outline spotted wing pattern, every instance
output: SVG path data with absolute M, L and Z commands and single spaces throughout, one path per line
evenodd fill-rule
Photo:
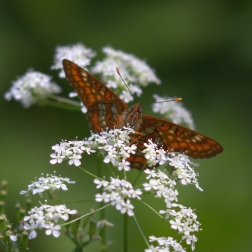
M 160 147 L 162 147 L 166 150 L 171 151 L 182 153 L 194 158 L 210 158 L 220 153 L 224 150 L 221 145 L 215 141 L 197 132 L 176 124 L 170 122 L 162 119 L 146 115 L 143 115 L 142 120 L 142 124 L 138 131 L 142 134 L 138 141 L 138 150 L 135 155 L 132 155 L 128 160 L 133 164 L 134 168 L 140 169 L 147 162 L 142 153 L 142 150 L 145 148 L 144 143 L 148 142 L 148 139 L 150 139 Z
M 87 118 L 89 122 L 90 127 L 93 132 L 100 132 L 104 129 L 109 128 L 113 128 L 117 123 L 117 114 L 123 114 L 121 113 L 129 107 L 124 103 L 115 93 L 99 80 L 92 75 L 87 71 L 72 62 L 68 60 L 64 59 L 63 61 L 63 65 L 66 77 L 72 86 L 76 91 L 78 95 L 87 109 Z
M 165 150 L 183 153 L 194 158 L 210 158 L 224 151 L 221 145 L 215 141 L 197 132 L 162 119 L 146 115 L 141 116 L 141 108 L 139 104 L 137 104 L 129 108 L 117 95 L 104 84 L 88 72 L 72 62 L 68 60 L 64 59 L 63 62 L 64 71 L 68 80 L 76 91 L 84 104 L 87 108 L 87 117 L 91 128 L 93 132 L 100 132 L 107 128 L 111 129 L 118 125 L 118 117 L 125 124 L 129 123 L 133 125 L 138 134 L 132 137 L 137 139 L 137 149 L 136 153 L 128 158 L 132 168 L 140 169 L 146 164 L 146 160 L 142 152 L 145 148 L 144 143 L 148 143 L 148 139 L 152 139 L 159 147 L 163 147 Z

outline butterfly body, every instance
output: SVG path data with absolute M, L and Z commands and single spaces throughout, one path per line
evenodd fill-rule
M 173 151 L 183 153 L 194 158 L 209 158 L 223 151 L 222 146 L 215 141 L 197 132 L 184 127 L 159 118 L 147 115 L 142 115 L 142 110 L 139 102 L 129 108 L 115 93 L 99 80 L 88 72 L 72 62 L 65 59 L 63 61 L 63 65 L 66 77 L 72 86 L 76 91 L 78 95 L 87 109 L 87 117 L 91 130 L 97 133 L 107 129 L 120 128 L 127 125 L 134 127 L 134 129 L 139 135 L 133 136 L 137 138 L 137 149 L 136 154 L 130 156 L 127 160 L 131 163 L 131 167 L 139 169 L 147 162 L 142 152 L 145 148 L 144 144 L 150 139 L 158 145 L 168 151 Z
M 134 130 L 137 131 L 141 127 L 142 123 L 142 111 L 141 107 L 139 103 L 138 103 L 123 111 L 124 112 L 120 115 L 119 116 L 119 120 L 121 119 L 123 123 L 122 127 L 125 126 L 129 125 L 130 127 L 134 127 Z

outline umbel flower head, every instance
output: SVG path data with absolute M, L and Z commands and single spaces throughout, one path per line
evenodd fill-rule
M 29 232 L 29 239 L 33 239 L 36 238 L 37 234 L 36 229 L 45 229 L 46 231 L 45 230 L 46 235 L 52 235 L 56 238 L 60 236 L 60 232 L 61 226 L 56 223 L 61 219 L 65 221 L 69 219 L 69 215 L 76 214 L 78 210 L 72 210 L 68 209 L 65 205 L 61 205 L 53 206 L 45 204 L 43 204 L 39 207 L 35 207 L 28 211 L 28 215 L 24 217 L 24 221 L 22 224 L 22 228 L 27 231 Z
M 45 99 L 51 95 L 60 93 L 61 89 L 58 85 L 51 81 L 51 77 L 45 74 L 35 71 L 28 71 L 25 75 L 13 82 L 12 86 L 8 92 L 6 92 L 4 96 L 6 100 L 10 100 L 13 99 L 17 101 L 20 101 L 23 106 L 25 107 L 29 107 L 34 104 L 39 103 L 40 101 Z
M 70 46 L 59 46 L 56 48 L 56 52 L 54 58 L 54 63 L 51 67 L 51 69 L 60 70 L 59 77 L 61 78 L 65 78 L 65 74 L 62 67 L 62 60 L 66 58 L 74 62 L 84 68 L 90 65 L 91 61 L 92 58 L 96 56 L 96 53 L 91 49 L 80 43 Z
M 68 190 L 66 184 L 73 184 L 76 182 L 74 181 L 70 181 L 70 179 L 68 178 L 62 178 L 61 176 L 51 175 L 47 174 L 45 178 L 43 175 L 43 173 L 41 177 L 40 177 L 35 181 L 32 184 L 28 185 L 28 189 L 26 190 L 27 191 L 23 190 L 19 193 L 26 196 L 29 196 L 32 191 L 32 195 L 39 194 L 41 198 L 44 191 L 55 191 L 61 189 L 64 191 Z

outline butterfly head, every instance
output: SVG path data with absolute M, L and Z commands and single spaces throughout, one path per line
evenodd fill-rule
M 134 127 L 135 130 L 137 130 L 142 123 L 142 109 L 139 103 L 137 103 L 124 111 L 121 116 L 121 120 L 123 121 L 124 125 L 129 125 L 130 127 Z

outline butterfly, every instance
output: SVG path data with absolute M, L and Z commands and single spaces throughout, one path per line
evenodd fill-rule
M 103 83 L 87 71 L 65 58 L 62 62 L 65 74 L 67 79 L 78 94 L 78 95 L 87 109 L 87 117 L 91 130 L 96 133 L 100 132 L 107 129 L 121 128 L 127 125 L 134 127 L 134 131 L 140 133 L 137 137 L 137 150 L 135 154 L 131 154 L 127 161 L 129 161 L 131 168 L 141 169 L 146 164 L 146 160 L 142 151 L 146 148 L 143 143 L 148 143 L 148 139 L 152 139 L 154 143 L 168 151 L 178 152 L 194 158 L 210 158 L 222 152 L 223 150 L 222 146 L 211 138 L 207 137 L 202 134 L 182 126 L 173 123 L 163 119 L 148 115 L 142 115 L 142 110 L 140 104 L 138 103 L 130 107 L 123 101 L 109 88 Z

